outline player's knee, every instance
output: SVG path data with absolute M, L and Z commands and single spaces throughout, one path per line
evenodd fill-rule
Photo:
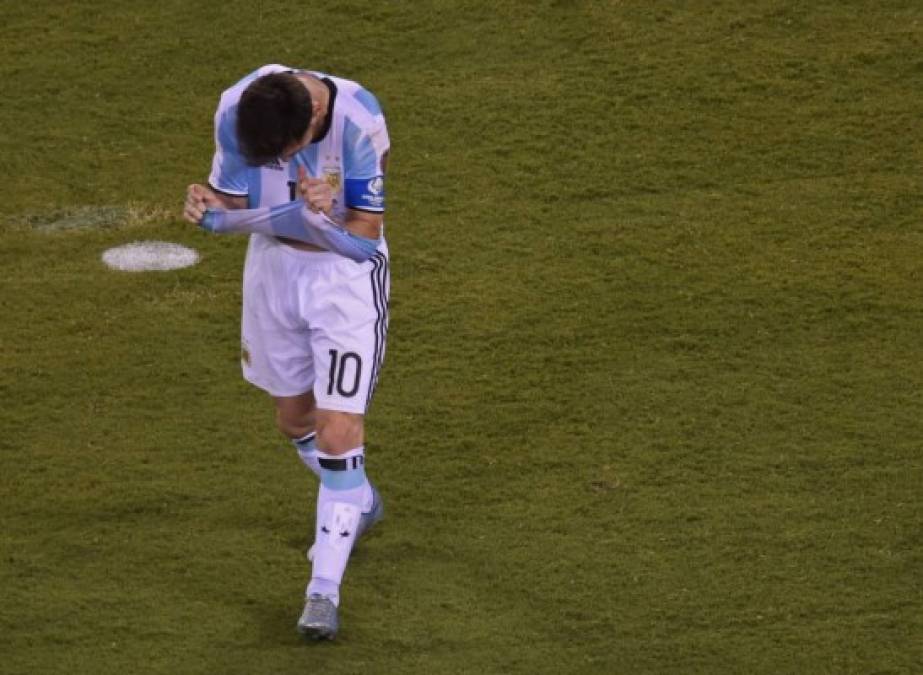
M 282 410 L 276 410 L 276 424 L 280 432 L 290 438 L 302 438 L 314 429 L 314 422 L 312 413 L 299 412 Z
M 276 424 L 281 433 L 291 438 L 302 438 L 315 429 L 315 404 L 312 392 L 308 392 L 299 396 L 283 397 L 274 397 L 276 412 Z
M 318 411 L 317 420 L 317 446 L 323 452 L 330 454 L 341 454 L 358 447 L 364 443 L 364 420 L 362 415 L 335 411 Z

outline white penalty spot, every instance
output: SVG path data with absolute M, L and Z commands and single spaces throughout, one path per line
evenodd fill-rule
M 138 241 L 106 250 L 102 255 L 103 262 L 109 267 L 113 269 L 132 272 L 149 271 L 165 271 L 179 269 L 195 265 L 199 260 L 199 255 L 196 250 L 176 243 L 157 241 Z

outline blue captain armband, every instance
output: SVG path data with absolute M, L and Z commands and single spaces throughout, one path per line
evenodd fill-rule
M 384 177 L 380 175 L 369 178 L 355 179 L 347 178 L 344 182 L 344 194 L 346 207 L 379 213 L 384 211 L 385 205 Z
M 367 261 L 376 253 L 380 240 L 355 235 L 322 213 L 314 213 L 299 200 L 281 206 L 230 210 L 208 209 L 200 222 L 200 226 L 207 231 L 220 234 L 233 233 L 256 233 L 288 238 L 308 243 L 339 254 L 359 263 Z

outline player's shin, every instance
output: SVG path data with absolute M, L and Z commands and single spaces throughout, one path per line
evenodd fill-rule
M 364 470 L 364 448 L 361 446 L 342 455 L 333 456 L 318 452 L 321 483 L 318 494 L 315 541 L 313 551 L 313 564 L 312 577 L 307 589 L 307 594 L 318 594 L 326 596 L 339 605 L 339 589 L 356 536 L 362 512 L 371 492 Z

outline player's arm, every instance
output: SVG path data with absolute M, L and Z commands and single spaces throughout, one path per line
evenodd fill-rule
M 357 236 L 369 239 L 376 240 L 381 239 L 383 220 L 383 216 L 379 213 L 374 213 L 352 209 L 347 209 L 345 224 L 345 229 Z
M 365 132 L 347 140 L 344 183 L 344 192 L 346 211 L 345 228 L 355 235 L 372 239 L 378 239 L 382 236 L 383 222 L 383 215 L 385 208 L 385 177 L 389 155 L 390 143 L 386 126 L 383 117 L 379 117 L 375 124 Z M 377 100 L 371 99 L 377 108 Z
M 224 193 L 208 186 L 214 195 L 225 209 L 245 209 L 248 205 L 248 196 L 241 196 Z
M 310 209 L 315 212 L 322 212 L 328 216 L 332 216 L 333 210 L 333 188 L 323 179 L 317 179 L 308 177 L 304 169 L 300 167 L 298 184 L 299 194 Z M 375 240 L 380 239 L 382 233 L 383 217 L 381 212 L 373 212 L 347 207 L 343 227 L 351 234 L 368 239 Z
M 293 201 L 280 206 L 229 210 L 208 206 L 199 222 L 202 228 L 213 233 L 226 234 L 239 234 L 256 233 L 302 241 L 336 253 L 357 262 L 367 261 L 376 254 L 381 238 L 371 238 L 356 234 L 343 225 L 332 220 L 326 211 L 306 199 Z M 369 223 L 358 223 L 353 219 L 353 228 L 369 229 Z
M 325 180 L 309 177 L 303 167 L 299 167 L 298 187 L 301 199 L 280 206 L 251 209 L 226 210 L 210 199 L 203 199 L 195 205 L 204 204 L 205 208 L 201 215 L 198 208 L 191 209 L 191 217 L 198 216 L 200 225 L 208 231 L 221 234 L 237 234 L 258 233 L 305 242 L 336 253 L 357 262 L 363 262 L 375 255 L 381 242 L 382 216 L 381 212 L 367 212 L 360 208 L 348 208 L 344 224 L 334 221 L 331 217 L 333 210 L 333 190 Z M 384 187 L 380 177 L 358 181 L 371 187 L 371 193 L 380 194 Z M 201 194 L 194 194 L 193 200 L 200 199 Z

